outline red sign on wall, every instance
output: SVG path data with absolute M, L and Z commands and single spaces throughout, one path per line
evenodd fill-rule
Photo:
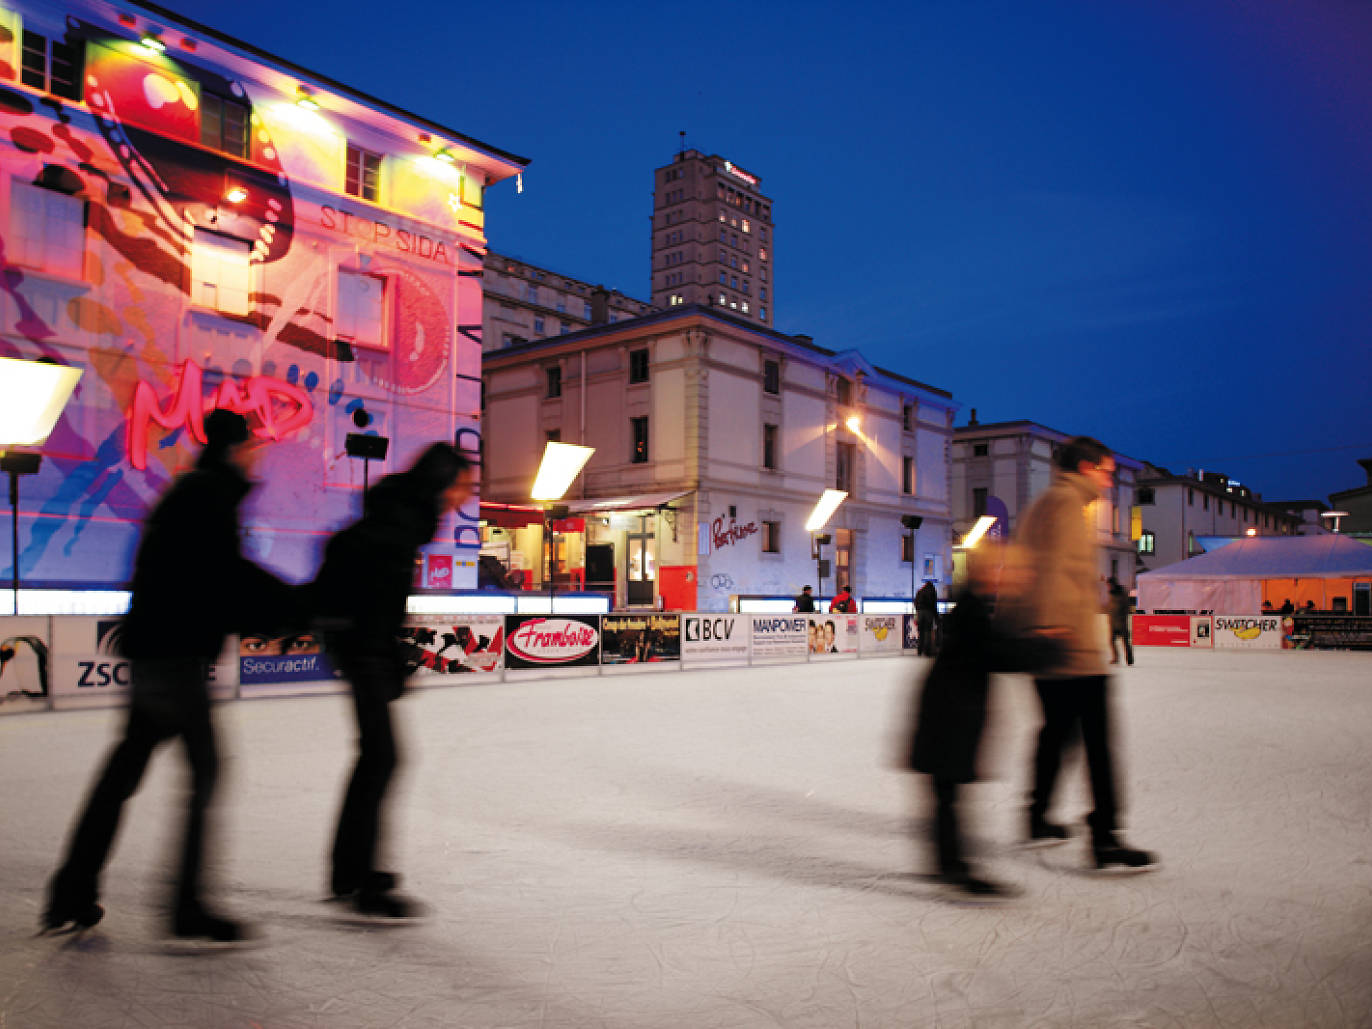
M 451 588 L 453 581 L 453 559 L 451 555 L 426 555 L 428 587 L 433 588 Z
M 1189 647 L 1191 643 L 1191 617 L 1187 615 L 1134 615 L 1132 619 L 1133 645 L 1151 646 Z

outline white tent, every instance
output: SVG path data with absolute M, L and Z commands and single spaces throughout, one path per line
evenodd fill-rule
M 1259 611 L 1265 598 L 1277 605 L 1287 598 L 1299 605 L 1309 598 L 1321 609 L 1330 608 L 1334 597 L 1343 596 L 1348 605 L 1354 580 L 1372 580 L 1372 547 L 1338 533 L 1307 536 L 1254 537 L 1242 539 L 1210 552 L 1138 576 L 1138 609 L 1142 611 L 1207 611 L 1234 614 Z

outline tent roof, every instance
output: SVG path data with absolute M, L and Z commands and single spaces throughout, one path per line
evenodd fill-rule
M 1372 547 L 1340 534 L 1321 534 L 1309 536 L 1244 538 L 1215 550 L 1163 568 L 1140 574 L 1139 579 L 1155 578 L 1162 580 L 1233 578 L 1261 579 L 1274 578 L 1345 578 L 1363 576 L 1372 577 Z

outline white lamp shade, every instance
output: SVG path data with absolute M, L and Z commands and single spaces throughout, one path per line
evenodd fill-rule
M 971 530 L 964 539 L 961 546 L 968 549 L 975 547 L 994 524 L 997 520 L 996 516 L 981 515 Z
M 47 439 L 81 376 L 82 369 L 34 361 L 0 358 L 0 445 L 38 445 Z
M 560 500 L 594 452 L 594 448 L 558 442 L 548 442 L 531 493 L 532 500 L 545 502 Z
M 816 504 L 805 524 L 805 531 L 810 532 L 815 532 L 823 529 L 835 511 L 848 495 L 846 491 L 827 489 Z

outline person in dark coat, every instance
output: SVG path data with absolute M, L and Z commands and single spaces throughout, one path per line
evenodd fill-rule
M 1111 637 L 1111 664 L 1118 664 L 1119 659 L 1115 640 L 1122 640 L 1127 665 L 1133 666 L 1134 660 L 1129 627 L 1129 619 L 1132 605 L 1129 594 L 1117 580 L 1112 577 L 1109 580 L 1109 591 L 1107 599 L 1107 609 L 1110 623 Z
M 955 596 L 956 604 L 943 620 L 943 643 L 918 697 L 907 767 L 928 775 L 935 806 L 931 840 L 938 867 L 938 879 L 962 896 L 989 900 L 1010 895 L 1011 889 L 977 875 L 966 859 L 957 811 L 959 787 L 977 779 L 977 758 L 987 717 L 989 681 L 993 672 L 1031 671 L 1053 658 L 1058 645 L 1048 637 L 1017 633 L 993 617 L 994 595 L 1001 578 L 1002 549 L 986 542 L 968 554 L 968 580 Z
M 291 589 L 240 554 L 238 508 L 249 491 L 254 443 L 243 415 L 216 409 L 205 418 L 206 442 L 191 471 L 179 477 L 148 517 L 135 561 L 130 609 L 122 624 L 121 647 L 131 666 L 130 702 L 123 737 L 110 754 L 71 837 L 64 862 L 50 882 L 42 923 L 48 929 L 95 924 L 104 913 L 97 903 L 99 878 L 109 854 L 125 801 L 137 790 L 154 749 L 168 739 L 180 738 L 190 769 L 190 791 L 172 907 L 173 936 L 232 944 L 250 935 L 245 927 L 208 909 L 202 898 L 201 869 L 206 834 L 206 815 L 217 777 L 218 761 L 210 707 L 208 676 L 229 632 L 261 631 L 275 635 L 290 623 L 295 610 Z
M 938 613 L 937 602 L 937 589 L 931 581 L 926 581 L 916 593 L 914 599 L 917 627 L 917 655 L 922 656 L 933 656 L 935 652 L 934 643 L 934 628 Z
M 793 613 L 814 613 L 816 609 L 814 600 L 812 594 L 812 585 L 805 585 L 800 593 L 795 599 L 793 607 Z
M 357 759 L 339 814 L 331 858 L 331 888 L 335 897 L 350 900 L 359 914 L 384 919 L 404 919 L 419 914 L 418 906 L 395 892 L 396 875 L 376 869 L 383 802 L 399 757 L 388 705 L 403 694 L 406 671 L 405 655 L 399 639 L 420 547 L 433 539 L 444 513 L 459 508 L 472 493 L 473 473 L 468 460 L 449 444 L 436 442 L 424 451 L 409 470 L 385 477 L 366 493 L 362 518 L 331 537 L 314 588 L 315 606 L 328 655 L 350 684 L 359 731 Z

